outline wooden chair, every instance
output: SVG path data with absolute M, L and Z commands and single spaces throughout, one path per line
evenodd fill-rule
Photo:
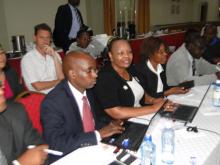
M 17 96 L 15 100 L 20 103 L 24 105 L 26 111 L 33 125 L 33 127 L 37 129 L 39 133 L 42 133 L 42 128 L 40 120 L 40 109 L 41 103 L 45 96 L 45 94 L 38 92 L 29 91 L 25 91 L 23 92 Z

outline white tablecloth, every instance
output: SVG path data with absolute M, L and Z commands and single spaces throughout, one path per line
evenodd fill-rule
M 199 109 L 192 123 L 188 124 L 207 130 L 201 130 L 197 133 L 191 132 L 186 131 L 186 126 L 184 126 L 184 123 L 178 122 L 173 123 L 175 130 L 175 160 L 174 165 L 191 165 L 191 157 L 196 157 L 196 165 L 220 165 L 220 112 L 220 108 L 212 106 L 211 98 L 212 96 L 213 87 L 211 87 Z M 83 148 L 75 151 L 66 156 L 53 164 L 56 165 L 89 164 L 94 164 L 103 165 L 111 159 L 115 159 L 114 155 L 112 155 L 113 149 L 100 148 L 100 146 L 94 146 L 96 147 Z M 156 145 L 156 164 L 158 165 L 162 164 L 161 159 L 161 131 L 164 127 L 166 122 L 172 122 L 165 118 L 161 118 L 160 115 L 157 115 L 152 122 L 147 132 L 153 135 L 153 141 Z M 205 93 L 208 86 L 201 86 L 192 88 L 190 92 L 184 95 L 174 95 L 169 97 L 170 100 L 183 104 L 193 105 L 198 106 L 202 98 Z M 143 123 L 148 124 L 153 115 L 154 114 L 149 115 L 136 118 L 130 119 L 131 121 Z M 140 151 L 135 155 L 139 156 Z

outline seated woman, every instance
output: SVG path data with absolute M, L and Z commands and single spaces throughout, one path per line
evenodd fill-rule
M 162 39 L 155 37 L 150 37 L 145 39 L 142 45 L 141 49 L 141 53 L 142 59 L 139 64 L 136 65 L 136 70 L 143 84 L 142 85 L 147 93 L 151 96 L 156 98 L 161 97 L 167 96 L 173 94 L 182 94 L 188 92 L 188 90 L 183 88 L 184 87 L 168 87 L 166 80 L 165 67 L 165 62 L 166 64 L 168 54 L 167 53 L 167 49 L 166 45 L 163 41 Z
M 94 88 L 94 94 L 98 102 L 97 105 L 100 105 L 100 110 L 97 115 L 102 122 L 108 122 L 112 119 L 126 119 L 143 115 L 149 114 L 157 111 L 163 105 L 164 101 L 163 99 L 155 99 L 147 95 L 142 87 L 139 83 L 139 81 L 134 72 L 132 72 L 130 66 L 132 62 L 133 57 L 131 48 L 129 44 L 126 40 L 118 38 L 113 38 L 109 44 L 109 51 L 110 63 L 106 64 L 99 72 L 96 85 Z M 153 104 L 148 106 L 140 106 L 145 104 L 143 103 L 148 103 Z
M 4 88 L 4 94 L 7 100 L 8 99 L 14 99 L 17 95 L 23 91 L 22 85 L 19 82 L 19 80 L 16 72 L 11 68 L 7 65 L 6 60 L 7 62 L 6 55 L 4 49 L 3 49 L 0 44 L 0 80 Z
M 88 53 L 94 57 L 94 58 L 98 58 L 96 57 L 100 56 L 101 52 L 100 50 L 95 47 L 97 46 L 93 44 L 95 43 L 91 43 L 92 39 L 91 41 L 91 37 L 92 33 L 90 28 L 86 26 L 82 26 L 78 32 L 77 31 L 76 42 L 74 42 L 70 45 L 68 53 L 69 52 L 74 50 L 75 51 L 83 51 Z

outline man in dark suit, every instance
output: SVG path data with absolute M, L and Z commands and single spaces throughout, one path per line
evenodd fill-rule
M 77 8 L 77 7 L 80 3 L 80 0 L 68 0 L 68 4 L 62 5 L 58 8 L 55 19 L 55 26 L 53 34 L 54 43 L 57 47 L 61 47 L 65 52 L 67 51 L 71 43 L 75 41 L 77 32 L 83 24 L 83 21 L 82 16 L 80 12 Z
M 207 60 L 209 62 L 213 64 L 216 64 L 220 62 L 220 40 L 217 36 L 217 26 L 216 26 L 213 24 L 210 24 L 206 25 L 206 26 L 204 30 L 204 35 L 203 35 L 205 38 L 207 42 L 207 47 L 204 53 L 203 54 L 203 58 Z
M 46 159 L 48 154 L 43 150 L 49 147 L 42 143 L 44 143 L 41 137 L 33 127 L 26 114 L 21 104 L 11 101 L 6 102 L 2 88 L 0 88 L 0 150 L 2 154 L 0 157 L 0 165 L 10 164 L 19 165 L 19 164 L 24 165 L 42 165 Z M 28 145 L 39 145 L 32 149 L 27 149 Z
M 63 69 L 66 79 L 59 83 L 46 97 L 42 104 L 41 113 L 41 118 L 43 129 L 43 135 L 49 146 L 56 150 L 62 151 L 65 154 L 67 154 L 78 148 L 87 146 L 92 145 L 96 145 L 101 139 L 112 135 L 116 133 L 120 133 L 125 129 L 120 125 L 123 124 L 119 122 L 109 123 L 108 125 L 101 128 L 101 126 L 95 118 L 94 109 L 95 111 L 95 101 L 92 94 L 91 90 L 88 90 L 95 85 L 97 76 L 96 62 L 92 56 L 84 52 L 77 52 L 72 51 L 67 54 L 64 58 L 63 65 Z M 57 157 L 49 156 L 49 161 L 50 163 L 59 158 Z M 87 101 L 83 100 L 87 96 Z

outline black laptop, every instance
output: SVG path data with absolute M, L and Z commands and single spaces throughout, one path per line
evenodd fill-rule
M 148 126 L 143 124 L 131 122 L 130 121 L 126 121 L 123 126 L 125 127 L 125 132 L 124 130 L 122 134 L 117 134 L 107 138 L 105 138 L 101 141 L 104 143 L 105 143 L 116 146 L 120 148 L 127 149 L 131 150 L 136 151 L 138 150 L 143 140 L 144 136 L 146 133 Z
M 164 111 L 164 107 L 162 106 L 163 107 L 159 110 L 159 114 L 160 113 L 162 117 L 172 118 L 174 120 L 179 120 L 185 122 L 192 122 L 198 110 L 202 104 L 204 99 L 205 98 L 208 91 L 211 85 L 212 84 L 210 84 L 203 97 L 201 101 L 200 102 L 199 106 L 195 107 L 197 106 L 183 105 L 185 104 L 178 104 L 176 108 L 175 108 L 173 112 L 170 112 Z

